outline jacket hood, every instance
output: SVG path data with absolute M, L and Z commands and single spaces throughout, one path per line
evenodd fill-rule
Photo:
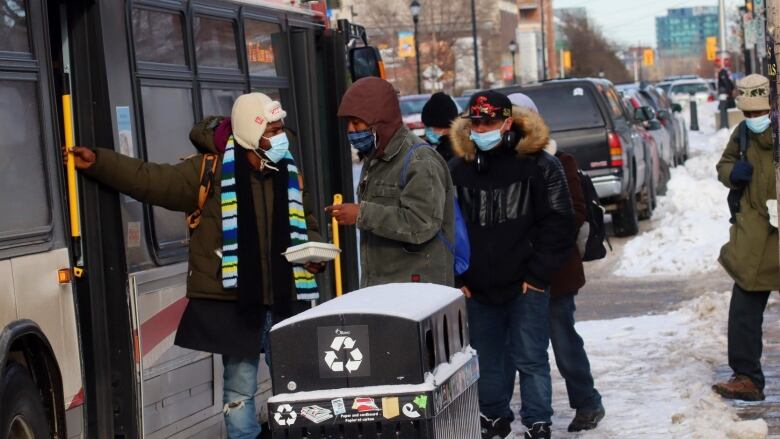
M 225 150 L 225 144 L 230 134 L 230 118 L 226 118 L 219 116 L 209 116 L 194 125 L 190 132 L 189 138 L 199 153 L 206 154 L 218 154 Z
M 375 77 L 367 77 L 356 81 L 347 91 L 343 97 L 338 112 L 338 117 L 357 117 L 364 121 L 377 132 L 378 150 L 383 150 L 393 136 L 403 124 L 398 97 L 394 88 L 389 82 Z
M 514 148 L 518 155 L 528 155 L 535 154 L 545 149 L 550 140 L 548 127 L 539 114 L 529 110 L 513 106 L 513 129 L 519 129 L 525 137 L 520 138 Z M 450 132 L 450 136 L 455 156 L 460 157 L 467 161 L 473 161 L 475 157 L 476 146 L 470 138 L 470 129 L 471 123 L 469 119 L 457 118 L 453 123 Z

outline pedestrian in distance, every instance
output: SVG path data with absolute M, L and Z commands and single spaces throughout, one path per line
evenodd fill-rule
M 729 242 L 722 247 L 719 262 L 734 281 L 728 320 L 728 361 L 734 375 L 728 381 L 715 384 L 712 389 L 725 398 L 752 401 L 764 400 L 765 378 L 761 368 L 763 315 L 770 292 L 780 290 L 780 268 L 778 264 L 778 235 L 776 219 L 776 184 L 772 153 L 773 143 L 770 116 L 770 87 L 768 78 L 753 73 L 738 82 L 737 105 L 747 119 L 733 133 L 717 166 L 719 180 L 731 190 L 730 201 L 735 193 L 736 206 L 730 203 L 733 215 Z
M 300 301 L 308 302 L 320 297 L 313 274 L 324 270 L 324 264 L 291 265 L 281 254 L 289 247 L 312 239 L 321 240 L 295 161 L 288 148 L 289 141 L 284 129 L 285 112 L 280 103 L 259 92 L 237 97 L 230 117 L 209 117 L 193 126 L 189 137 L 199 152 L 175 165 L 148 163 L 105 149 L 73 148 L 77 168 L 83 174 L 139 201 L 177 211 L 190 213 L 189 268 L 187 282 L 187 305 L 177 331 L 175 344 L 184 348 L 221 354 L 224 368 L 223 404 L 227 434 L 230 439 L 256 439 L 261 433 L 254 404 L 260 353 L 265 352 L 268 363 L 268 332 L 274 322 L 292 315 Z
M 518 109 L 515 113 L 507 96 L 486 90 L 472 96 L 465 116 L 454 121 L 451 132 L 456 157 L 450 164 L 460 207 L 467 226 L 471 249 L 470 268 L 457 279 L 467 301 L 471 344 L 478 351 L 480 368 L 479 395 L 483 439 L 509 438 L 514 415 L 510 408 L 511 392 L 507 391 L 508 364 L 519 373 L 522 399 L 521 421 L 527 427 L 526 438 L 549 438 L 552 412 L 550 367 L 547 351 L 549 343 L 549 289 L 553 277 L 569 256 L 575 241 L 574 214 L 564 172 L 559 161 L 543 150 L 549 141 L 549 130 L 537 113 Z
M 453 157 L 451 142 L 449 135 L 451 122 L 458 116 L 458 108 L 452 97 L 442 92 L 439 92 L 432 95 L 428 102 L 424 106 L 421 113 L 422 122 L 425 126 L 425 138 L 448 163 Z
M 339 107 L 338 116 L 347 119 L 348 140 L 364 161 L 357 192 L 359 202 L 329 206 L 325 209 L 342 225 L 356 225 L 360 232 L 361 288 L 388 283 L 416 282 L 431 283 L 449 286 L 454 285 L 453 254 L 446 244 L 454 240 L 454 201 L 452 181 L 445 161 L 436 151 L 410 131 L 403 123 L 396 91 L 390 83 L 379 78 L 371 77 L 358 80 L 346 92 Z
M 557 367 L 566 384 L 570 407 L 576 410 L 575 416 L 568 428 L 568 432 L 574 432 L 595 429 L 605 414 L 601 396 L 595 388 L 588 358 L 583 341 L 575 329 L 575 297 L 586 282 L 582 258 L 576 244 L 569 251 L 569 256 L 559 271 L 553 276 L 550 288 L 550 339 Z M 564 169 L 573 207 L 575 220 L 575 228 L 578 232 L 586 220 L 585 196 L 583 192 L 576 160 L 571 154 L 558 150 L 556 142 L 551 139 L 544 150 L 559 160 Z M 516 108 L 537 113 L 537 107 L 531 99 L 522 93 L 516 93 L 508 96 Z M 514 391 L 515 375 L 514 369 L 508 369 L 508 383 L 510 395 Z

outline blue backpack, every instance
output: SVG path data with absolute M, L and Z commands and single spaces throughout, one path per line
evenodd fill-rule
M 454 271 L 457 276 L 461 275 L 468 270 L 470 263 L 470 245 L 467 228 L 457 199 L 457 195 L 454 195 L 454 217 L 455 241 L 453 245 L 441 230 L 437 233 L 437 237 L 445 244 L 454 258 Z M 407 185 L 406 176 L 409 163 L 414 152 L 419 147 L 431 147 L 426 143 L 420 143 L 412 146 L 404 158 L 400 181 L 400 188 L 402 189 Z

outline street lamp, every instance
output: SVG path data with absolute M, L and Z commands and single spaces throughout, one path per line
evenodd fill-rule
M 515 84 L 517 83 L 516 72 L 516 52 L 518 48 L 516 42 L 513 40 L 511 40 L 508 45 L 508 48 L 511 54 L 512 60 L 512 83 Z
M 418 26 L 419 16 L 421 9 L 421 5 L 417 0 L 413 0 L 409 6 L 413 20 L 414 24 L 414 33 L 415 55 L 416 60 L 417 80 L 417 84 L 418 94 L 422 94 L 421 85 L 420 57 L 419 51 L 418 36 Z

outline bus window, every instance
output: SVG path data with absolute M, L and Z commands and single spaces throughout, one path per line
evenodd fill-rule
M 237 97 L 243 94 L 243 90 L 233 89 L 234 90 L 213 89 L 204 87 L 201 91 L 202 108 L 204 117 L 207 116 L 214 115 L 229 116 L 232 109 L 233 103 Z
M 280 90 L 276 89 L 266 88 L 254 88 L 253 87 L 252 92 L 257 92 L 262 93 L 268 96 L 273 100 L 277 101 L 282 102 L 282 98 L 281 95 Z
M 5 2 L 5 7 L 0 10 L 0 51 L 19 52 L 23 52 L 27 53 L 31 52 L 29 43 L 26 16 L 26 2 L 23 0 L 18 0 L 13 2 Z
M 279 24 L 254 20 L 245 20 L 245 27 L 246 45 L 249 70 L 250 75 L 269 76 L 273 77 L 278 75 L 275 63 L 276 59 L 274 46 L 272 36 L 280 34 L 281 30 Z
M 6 208 L 0 218 L 0 239 L 4 240 L 25 237 L 49 232 L 52 223 L 50 206 L 46 188 L 47 184 L 43 154 L 36 82 L 32 80 L 0 80 L 0 133 L 3 133 L 0 142 L 0 180 L 3 189 L 0 193 L 0 205 L 14 208 Z
M 186 64 L 183 34 L 183 23 L 182 16 L 177 13 L 173 13 L 134 8 L 132 13 L 133 31 L 136 57 L 138 61 L 158 63 L 184 65 Z
M 156 163 L 178 163 L 180 159 L 196 152 L 189 140 L 189 134 L 194 122 L 192 88 L 180 86 L 173 87 L 141 85 L 141 95 L 147 160 Z M 152 227 L 154 232 L 155 248 L 159 251 L 174 250 L 186 245 L 188 239 L 185 215 L 179 212 L 174 212 L 158 207 L 152 207 Z
M 235 27 L 233 21 L 229 20 L 202 17 L 196 16 L 193 21 L 196 55 L 196 59 L 199 66 L 227 68 L 234 70 L 238 70 L 238 61 L 236 45 Z

